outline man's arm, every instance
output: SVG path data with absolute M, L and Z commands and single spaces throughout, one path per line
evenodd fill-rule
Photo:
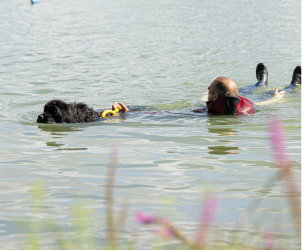
M 192 110 L 192 112 L 199 113 L 203 113 L 207 112 L 207 108 L 205 106 L 204 108 Z
M 271 105 L 278 102 L 284 97 L 285 93 L 285 91 L 282 91 L 278 92 L 278 88 L 275 88 L 275 90 L 274 97 L 268 100 L 258 103 L 256 103 L 256 105 L 261 106 Z

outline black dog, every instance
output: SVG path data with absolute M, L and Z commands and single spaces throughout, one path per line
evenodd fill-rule
M 92 122 L 98 120 L 101 116 L 101 114 L 95 111 L 83 103 L 67 103 L 63 101 L 59 100 L 52 100 L 45 104 L 44 108 L 44 112 L 38 116 L 37 121 L 39 123 L 77 123 Z

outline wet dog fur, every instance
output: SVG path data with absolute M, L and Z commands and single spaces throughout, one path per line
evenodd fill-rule
M 93 122 L 97 120 L 101 117 L 101 114 L 95 111 L 83 103 L 68 103 L 61 100 L 52 100 L 45 104 L 44 108 L 44 112 L 38 116 L 37 121 L 39 123 L 78 123 Z

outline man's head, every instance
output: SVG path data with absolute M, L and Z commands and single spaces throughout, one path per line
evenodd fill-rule
M 222 76 L 215 79 L 208 88 L 209 92 L 208 97 L 208 101 L 215 101 L 221 97 L 226 95 L 231 96 L 237 97 L 238 95 L 238 88 L 235 82 L 232 80 L 226 77 L 222 77 Z

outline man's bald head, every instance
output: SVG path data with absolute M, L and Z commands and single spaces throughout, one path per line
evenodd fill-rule
M 208 88 L 209 92 L 208 99 L 210 101 L 214 101 L 223 96 L 232 96 L 237 97 L 238 95 L 238 88 L 235 82 L 232 80 L 226 77 L 222 77 L 222 76 L 215 79 Z

